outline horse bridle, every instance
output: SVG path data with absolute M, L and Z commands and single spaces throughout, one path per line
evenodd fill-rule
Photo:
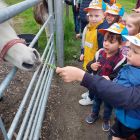
M 25 40 L 23 39 L 14 39 L 9 41 L 4 45 L 4 46 L 0 54 L 0 58 L 3 59 L 4 59 L 5 56 L 9 49 L 15 45 L 15 44 L 19 43 L 26 44 Z

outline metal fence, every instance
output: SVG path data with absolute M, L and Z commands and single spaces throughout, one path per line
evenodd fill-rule
M 16 131 L 17 135 L 16 140 L 38 140 L 40 135 L 40 132 L 42 124 L 46 105 L 52 78 L 54 70 L 46 65 L 48 63 L 55 64 L 54 45 L 55 44 L 54 40 L 54 14 L 52 9 L 53 9 L 53 0 L 48 0 L 49 12 L 49 16 L 47 20 L 41 28 L 29 46 L 32 47 L 37 41 L 47 25 L 49 24 L 50 30 L 50 37 L 46 45 L 45 49 L 41 58 L 44 62 L 44 64 L 40 65 L 36 72 L 34 74 L 27 89 L 22 101 L 14 118 L 8 132 L 7 133 L 4 124 L 0 117 L 0 127 L 2 131 L 5 140 L 11 140 L 15 131 Z M 4 9 L 0 10 L 0 23 L 1 23 L 22 12 L 36 4 L 40 2 L 39 0 L 27 0 L 8 7 Z M 63 19 L 57 17 L 58 16 L 62 16 L 62 14 L 60 10 L 60 8 L 62 8 L 62 0 L 56 0 L 54 3 L 55 3 L 56 17 L 56 31 L 59 31 L 59 36 L 61 36 L 60 38 L 56 37 L 56 44 L 58 44 L 57 50 L 58 54 L 57 58 L 59 59 L 58 61 L 58 65 L 63 65 L 63 41 L 60 41 L 60 39 L 63 40 L 63 28 L 62 21 L 58 21 Z M 9 84 L 13 77 L 16 73 L 17 69 L 15 66 L 8 75 L 0 86 L 0 97 L 2 97 L 5 89 Z M 23 117 L 22 113 L 26 105 L 27 107 L 26 112 Z M 19 121 L 21 118 L 21 114 L 23 119 L 19 127 Z M 61 26 L 61 31 L 57 28 Z M 61 46 L 61 52 L 59 51 L 60 47 L 58 46 Z M 17 125 L 19 129 L 17 134 Z M 60 7 L 56 7 L 59 5 Z M 58 33 L 55 34 L 58 35 Z

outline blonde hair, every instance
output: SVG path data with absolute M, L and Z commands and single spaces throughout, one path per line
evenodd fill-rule
M 140 13 L 133 13 L 129 15 L 128 14 L 127 18 L 131 18 L 132 19 L 132 23 L 136 26 L 137 32 L 136 34 L 140 32 Z

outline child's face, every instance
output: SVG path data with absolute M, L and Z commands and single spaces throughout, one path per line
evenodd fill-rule
M 121 47 L 120 43 L 119 42 L 116 38 L 115 36 L 110 35 L 110 33 L 108 32 L 106 33 L 105 33 L 104 37 L 103 46 L 106 53 L 107 54 L 111 56 L 117 53 L 119 48 Z
M 129 36 L 130 35 L 134 35 L 138 33 L 138 31 L 136 27 L 133 23 L 133 22 L 132 18 L 130 18 L 128 17 L 126 21 L 126 27 L 128 31 Z
M 129 49 L 128 53 L 127 54 L 127 63 L 132 65 L 138 67 L 140 66 L 140 47 L 139 46 L 135 46 L 135 45 L 131 43 Z
M 109 13 L 106 13 L 106 19 L 109 24 L 113 24 L 117 16 Z
M 104 18 L 104 15 L 103 10 L 95 10 L 97 9 L 89 11 L 88 17 L 89 21 L 90 24 L 93 25 L 94 25 L 101 22 Z

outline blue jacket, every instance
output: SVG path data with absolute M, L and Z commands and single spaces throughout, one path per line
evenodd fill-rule
M 118 107 L 121 108 L 128 110 L 129 109 L 140 109 L 140 86 L 136 86 L 126 87 L 122 85 L 120 85 L 116 83 L 106 79 L 100 76 L 96 75 L 92 75 L 86 72 L 81 82 L 81 85 L 87 88 L 87 89 L 92 91 L 95 95 L 107 102 L 116 108 Z
M 136 86 L 140 86 L 140 68 L 134 67 L 130 65 L 125 65 L 120 71 L 116 79 L 115 78 L 115 82 L 121 85 L 123 85 L 127 87 Z M 140 128 L 140 109 L 126 110 L 125 110 L 121 108 L 117 108 L 116 111 L 116 116 L 119 121 L 126 126 L 133 129 L 137 129 Z

